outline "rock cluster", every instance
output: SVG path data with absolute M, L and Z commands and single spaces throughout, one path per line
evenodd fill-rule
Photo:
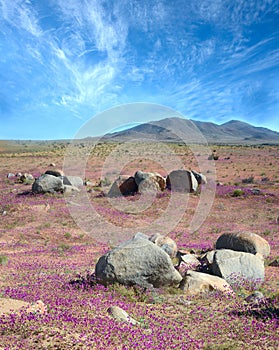
M 226 294 L 233 294 L 233 288 L 244 284 L 255 290 L 264 280 L 264 259 L 270 250 L 268 242 L 256 234 L 244 232 L 240 233 L 232 232 L 225 237 L 239 237 L 237 246 L 232 245 L 230 249 L 218 248 L 220 241 L 223 242 L 224 235 L 220 236 L 216 243 L 216 248 L 203 254 L 194 254 L 178 250 L 175 241 L 169 237 L 156 234 L 149 236 L 138 232 L 134 237 L 108 252 L 99 259 L 95 268 L 95 276 L 100 283 L 107 285 L 116 282 L 127 286 L 136 285 L 148 288 L 158 288 L 168 286 L 174 286 L 189 294 L 196 294 L 213 291 L 217 291 Z M 247 251 L 246 240 L 249 236 L 250 246 L 256 247 L 259 241 L 264 249 L 260 253 L 258 249 Z
M 111 197 L 134 195 L 135 193 L 139 193 L 143 194 L 148 193 L 154 193 L 164 191 L 166 188 L 173 191 L 190 193 L 197 191 L 200 184 L 206 184 L 206 177 L 202 174 L 198 173 L 194 171 L 182 170 L 173 170 L 166 178 L 158 173 L 154 172 L 149 172 L 137 171 L 134 176 L 124 175 L 119 176 L 114 182 L 111 187 L 108 193 L 108 196 Z
M 67 194 L 78 191 L 84 184 L 82 178 L 75 176 L 65 176 L 62 170 L 51 169 L 46 171 L 46 172 L 35 180 L 32 185 L 32 193 L 52 193 L 59 192 Z

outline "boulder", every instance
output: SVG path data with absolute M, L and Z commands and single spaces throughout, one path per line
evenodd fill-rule
M 166 183 L 166 187 L 171 190 L 173 191 L 185 193 L 189 193 L 196 192 L 198 188 L 198 183 L 193 173 L 187 170 L 174 170 L 167 176 Z
M 162 234 L 156 233 L 149 238 L 149 240 L 162 249 L 172 258 L 173 258 L 176 256 L 177 252 L 177 245 L 175 241 L 169 237 L 161 235 Z
M 63 184 L 61 178 L 56 177 L 52 175 L 44 174 L 35 180 L 35 181 L 32 186 L 32 192 L 37 193 L 47 193 L 47 192 L 51 193 L 58 192 L 62 192 L 63 190 Z
M 255 287 L 261 284 L 264 280 L 264 262 L 256 256 L 252 254 L 248 253 L 235 251 L 226 249 L 216 250 L 214 255 L 213 264 L 212 262 L 211 272 L 215 275 L 223 278 L 232 285 L 240 285 L 244 282 L 249 284 L 251 287 Z
M 62 170 L 58 169 L 52 169 L 54 170 L 50 169 L 52 170 L 48 170 L 44 173 L 50 175 L 52 175 L 58 177 L 64 176 L 64 172 Z
M 134 176 L 136 183 L 139 186 L 140 183 L 145 180 L 152 179 L 157 183 L 161 191 L 164 191 L 166 187 L 166 179 L 158 173 L 154 172 L 147 172 L 137 171 Z
M 151 194 L 159 192 L 160 190 L 159 184 L 152 178 L 148 178 L 148 179 L 143 180 L 139 183 L 138 188 L 138 192 L 142 194 Z
M 229 233 L 224 233 L 217 239 L 216 244 L 216 249 L 230 249 L 236 251 L 240 251 L 249 253 L 253 254 L 260 253 L 265 258 L 269 256 L 270 252 L 270 246 L 268 242 L 263 238 L 256 234 L 251 232 L 231 232 Z
M 119 246 L 110 251 L 101 257 L 96 264 L 95 273 L 97 279 L 102 283 L 106 285 L 112 283 L 117 282 L 124 285 L 138 285 L 149 288 L 153 287 L 157 288 L 172 285 L 178 285 L 182 279 L 181 275 L 176 271 L 168 254 L 150 241 L 144 238 L 133 238 L 123 243 Z
M 81 177 L 77 176 L 61 176 L 60 178 L 62 179 L 63 183 L 63 185 L 67 185 L 76 187 L 78 188 L 83 186 L 84 184 L 83 179 Z
M 115 180 L 108 193 L 109 198 L 110 197 L 117 197 L 122 195 L 125 196 L 131 195 L 135 194 L 138 190 L 138 187 L 135 181 L 134 177 L 124 175 L 120 175 L 117 180 Z
M 205 293 L 213 291 L 218 291 L 225 294 L 233 294 L 231 286 L 222 278 L 204 273 L 200 272 L 192 271 L 188 271 L 184 277 L 180 285 L 180 289 L 181 289 L 186 293 L 193 294 L 191 295 L 196 295 L 201 293 Z

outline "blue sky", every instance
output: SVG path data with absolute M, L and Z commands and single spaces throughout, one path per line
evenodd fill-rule
M 113 0 L 109 1 L 91 0 L 0 0 L 0 139 L 49 139 L 72 138 L 81 126 L 97 114 L 120 104 L 143 102 L 161 104 L 174 109 L 188 118 L 221 124 L 231 119 L 238 119 L 259 126 L 263 126 L 279 131 L 278 115 L 279 109 L 279 0 Z M 131 115 L 131 123 L 137 122 Z

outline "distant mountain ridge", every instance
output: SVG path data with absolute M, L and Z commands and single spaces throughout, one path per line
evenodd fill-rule
M 147 140 L 154 140 L 164 142 L 179 142 L 183 141 L 190 142 L 196 142 L 207 141 L 208 143 L 229 144 L 279 144 L 279 132 L 273 131 L 267 128 L 261 127 L 256 127 L 248 123 L 237 120 L 232 120 L 220 125 L 210 122 L 198 121 L 174 117 L 152 122 L 144 123 L 128 129 L 106 135 L 104 139 L 111 141 L 124 141 L 136 139 Z

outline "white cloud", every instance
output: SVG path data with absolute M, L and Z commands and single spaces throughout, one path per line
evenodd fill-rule
M 11 1 L 7 0 L 0 0 L 0 5 L 1 5 L 0 9 L 2 13 L 3 19 L 9 23 L 13 26 L 20 28 L 26 31 L 32 35 L 36 37 L 41 36 L 42 32 L 37 19 L 37 15 L 34 9 L 29 1 L 15 0 Z

